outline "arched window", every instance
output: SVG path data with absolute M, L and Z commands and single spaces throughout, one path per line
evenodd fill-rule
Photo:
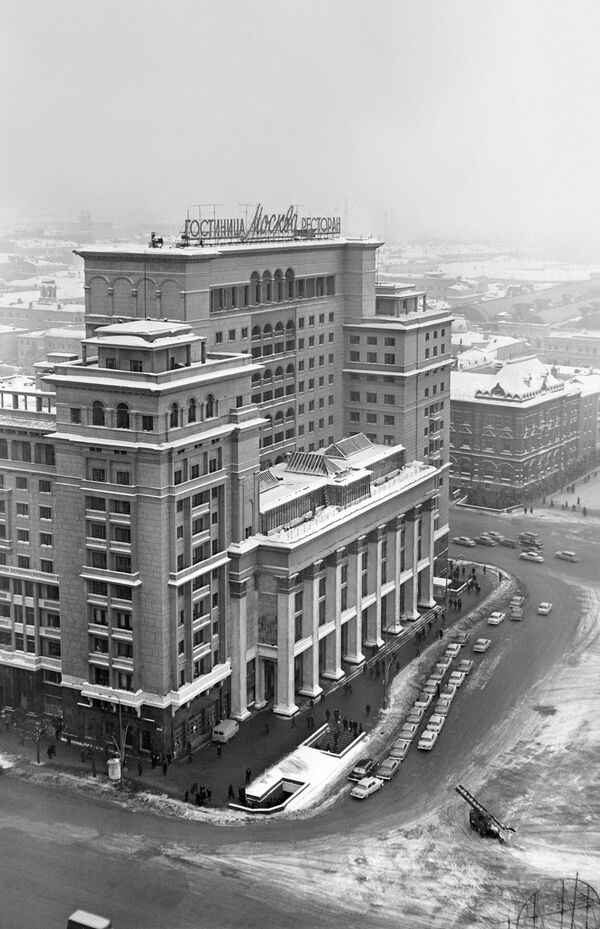
M 130 423 L 129 410 L 127 404 L 123 403 L 119 403 L 116 408 L 116 428 L 130 429 Z
M 265 271 L 263 274 L 263 298 L 264 302 L 268 303 L 272 302 L 272 277 L 270 271 Z
M 294 374 L 294 368 L 293 364 L 288 364 L 286 368 L 286 376 L 293 376 Z
M 189 402 L 188 407 L 188 423 L 192 423 L 196 422 L 197 416 L 197 412 L 196 401 L 193 397 Z
M 266 368 L 263 375 L 263 380 L 267 380 L 272 378 L 272 372 L 270 368 Z
M 264 336 L 270 337 L 272 334 L 272 328 L 271 326 L 268 322 L 264 327 L 263 332 Z
M 286 325 L 286 329 L 294 331 L 295 330 L 295 326 L 294 321 L 290 319 L 287 323 Z
M 285 279 L 286 285 L 285 289 L 286 293 L 285 292 L 286 299 L 293 299 L 294 295 L 294 280 L 295 276 L 293 270 L 290 268 L 288 268 L 285 273 Z
M 282 411 L 278 411 L 275 416 L 275 423 L 277 424 L 283 421 L 284 417 L 284 415 Z
M 275 324 L 275 329 L 276 333 L 281 331 L 282 333 L 284 328 L 283 324 L 281 320 L 280 320 Z
M 252 383 L 260 383 L 261 379 L 261 375 L 260 372 L 255 372 L 252 377 Z
M 278 366 L 275 371 L 275 377 L 283 377 L 283 368 L 282 366 Z
M 294 409 L 290 407 L 287 411 L 286 414 L 286 419 L 293 419 L 294 417 Z
M 171 428 L 176 428 L 179 424 L 179 408 L 177 403 L 173 403 L 170 408 L 169 424 Z
M 216 402 L 214 396 L 211 394 L 209 394 L 206 399 L 206 419 L 212 418 L 216 416 Z
M 283 274 L 281 269 L 277 269 L 274 274 L 274 298 L 276 302 L 281 302 L 284 298 L 284 287 Z
M 252 338 L 260 338 L 261 332 L 261 331 L 260 327 L 256 325 L 252 329 Z
M 105 415 L 104 406 L 101 401 L 94 401 L 92 405 L 92 424 L 96 426 L 105 426 Z
M 260 275 L 256 271 L 252 273 L 250 280 L 251 284 L 251 299 L 252 303 L 256 304 L 260 304 L 262 302 L 261 297 L 261 282 Z

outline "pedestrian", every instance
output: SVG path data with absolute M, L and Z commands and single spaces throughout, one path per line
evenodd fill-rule
M 334 751 L 337 751 L 338 743 L 338 739 L 339 737 L 337 732 L 335 732 L 334 737 Z
M 359 736 L 363 732 L 362 723 L 359 722 L 358 728 L 358 732 Z
M 185 803 L 189 802 L 189 791 L 186 790 L 184 794 L 184 801 Z
M 399 672 L 400 668 L 400 662 L 398 659 L 396 662 L 396 671 Z
M 326 747 L 326 751 L 329 753 L 331 753 L 331 747 L 329 742 L 328 742 Z
M 156 766 L 156 758 L 155 753 L 152 753 L 151 756 L 151 767 L 153 770 Z
M 47 750 L 47 755 L 49 759 L 52 759 L 52 746 L 49 746 Z
M 366 704 L 365 709 L 367 718 L 368 717 L 369 717 L 371 709 L 371 706 L 368 704 Z
M 250 783 L 252 774 L 251 773 L 251 769 L 248 767 L 245 772 L 245 784 L 247 785 Z
M 441 640 L 443 637 L 443 630 L 441 627 L 439 630 L 439 639 Z
M 464 577 L 466 569 L 464 564 L 462 567 L 462 576 Z
M 191 792 L 194 796 L 198 791 L 198 782 L 196 781 L 194 781 L 191 788 Z
M 221 758 L 222 748 L 221 744 L 217 744 L 217 751 L 216 749 L 217 758 L 219 759 Z
M 577 505 L 580 505 L 580 497 L 577 497 Z
M 325 712 L 327 723 L 329 723 L 331 715 L 329 708 L 327 708 Z
M 166 760 L 167 759 L 165 759 L 162 764 L 163 777 L 164 776 L 166 776 L 168 768 L 168 766 Z
M 306 718 L 306 728 L 310 728 L 311 722 L 310 724 L 311 718 L 311 714 L 309 713 Z
M 234 788 L 232 784 L 229 784 L 228 789 L 228 800 L 231 800 L 235 799 L 235 793 Z
M 483 568 L 483 574 L 486 575 L 486 565 L 484 565 Z
M 138 763 L 138 776 L 141 777 L 143 773 L 143 765 L 141 761 L 139 762 Z
M 210 801 L 212 796 L 212 789 L 209 787 L 207 787 L 206 790 L 206 796 L 208 801 Z
M 195 794 L 195 801 L 197 806 L 201 806 L 202 804 L 202 799 L 200 794 L 199 792 Z
M 291 728 L 295 728 L 296 726 L 296 718 L 295 713 L 291 718 Z
M 346 716 L 344 716 L 343 721 L 343 729 L 346 731 L 348 728 L 348 720 Z
M 238 801 L 243 804 L 245 793 L 244 786 L 240 786 L 238 789 Z
M 311 708 L 311 711 L 314 706 L 314 698 L 311 698 L 310 701 L 310 710 Z
M 462 599 L 460 598 L 458 598 L 458 608 L 459 610 L 462 609 Z
M 172 754 L 169 752 L 167 752 L 166 759 L 168 765 L 170 765 L 172 762 Z
M 442 684 L 438 683 L 436 689 L 436 693 L 437 697 L 439 697 L 441 693 L 441 685 Z
M 474 566 L 473 567 L 471 573 L 471 574 L 474 578 L 476 575 L 476 570 Z
M 268 736 L 269 734 L 269 725 L 267 721 L 265 724 L 265 735 Z
M 353 691 L 352 685 L 350 682 L 348 685 L 348 692 L 350 696 L 352 695 Z
M 340 716 L 339 709 L 335 708 L 334 713 L 334 718 L 336 722 L 336 724 L 339 720 Z

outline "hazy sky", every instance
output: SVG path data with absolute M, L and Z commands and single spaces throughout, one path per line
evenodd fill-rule
M 87 208 L 96 219 L 156 222 L 183 218 L 188 204 L 217 202 L 220 215 L 237 215 L 239 203 L 262 201 L 270 211 L 298 203 L 302 214 L 346 214 L 350 233 L 385 234 L 395 238 L 434 235 L 506 237 L 510 242 L 600 239 L 600 52 L 600 4 L 593 0 L 261 0 L 4 0 L 0 8 L 0 227 L 17 218 L 70 217 Z

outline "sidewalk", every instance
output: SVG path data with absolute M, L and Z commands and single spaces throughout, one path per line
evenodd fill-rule
M 347 677 L 339 683 L 331 684 L 311 709 L 307 700 L 293 720 L 275 717 L 268 706 L 241 724 L 239 734 L 230 742 L 221 746 L 220 756 L 216 744 L 208 743 L 194 753 L 190 762 L 187 757 L 172 761 L 165 776 L 159 764 L 153 769 L 147 756 L 127 757 L 128 767 L 123 780 L 130 789 L 165 794 L 184 802 L 186 792 L 193 803 L 192 787 L 201 785 L 211 790 L 211 799 L 203 804 L 209 808 L 222 808 L 228 805 L 228 789 L 231 784 L 237 801 L 239 788 L 246 785 L 246 769 L 250 769 L 252 780 L 293 750 L 314 730 L 308 728 L 307 717 L 312 712 L 316 729 L 327 721 L 326 710 L 332 715 L 337 708 L 341 718 L 356 720 L 367 734 L 377 726 L 379 713 L 384 701 L 384 665 L 389 662 L 392 677 L 413 660 L 418 652 L 437 640 L 447 641 L 447 632 L 439 639 L 443 621 L 440 614 L 409 623 L 401 636 L 393 637 L 358 670 L 352 666 L 346 667 Z M 45 768 L 90 776 L 92 772 L 90 760 L 82 761 L 80 746 L 62 741 L 56 743 L 53 735 L 40 743 L 40 758 Z M 462 609 L 449 609 L 443 627 L 450 628 L 487 597 L 498 583 L 497 571 L 493 569 L 484 574 L 479 567 L 477 573 L 481 594 L 462 592 Z M 21 744 L 22 732 L 15 728 L 0 730 L 0 751 L 15 755 L 24 761 L 36 761 L 36 742 L 30 739 Z M 106 781 L 106 764 L 101 751 L 95 757 L 98 780 Z M 54 759 L 48 759 L 47 750 L 50 744 L 58 745 Z M 415 638 L 418 630 L 424 630 L 424 640 L 418 647 Z M 465 563 L 465 578 L 471 573 L 471 563 Z M 461 559 L 454 559 L 454 564 L 462 564 Z M 351 692 L 343 685 L 351 683 Z M 138 764 L 142 765 L 142 774 L 138 773 Z

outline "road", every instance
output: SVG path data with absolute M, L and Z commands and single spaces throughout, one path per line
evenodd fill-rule
M 531 821 L 535 819 L 536 848 L 548 857 L 571 824 L 564 810 L 534 808 L 535 788 L 560 769 L 566 790 L 571 769 L 565 766 L 564 744 L 540 750 L 564 715 L 552 687 L 554 676 L 580 659 L 584 651 L 573 652 L 590 595 L 600 602 L 598 525 L 581 522 L 573 525 L 563 515 L 485 519 L 485 526 L 515 537 L 520 528 L 535 527 L 546 541 L 546 554 L 563 547 L 581 551 L 581 562 L 572 565 L 548 558 L 543 566 L 518 560 L 518 551 L 500 547 L 463 549 L 451 545 L 451 556 L 493 562 L 518 578 L 530 591 L 524 622 L 488 627 L 482 619 L 478 627 L 494 642 L 462 687 L 433 753 L 410 752 L 395 780 L 364 804 L 351 801 L 345 784 L 315 815 L 240 825 L 186 822 L 40 787 L 5 776 L 0 785 L 0 852 L 3 864 L 3 889 L 0 927 L 62 929 L 69 911 L 80 906 L 111 916 L 116 929 L 266 927 L 339 927 L 340 920 L 367 927 L 455 925 L 501 923 L 499 915 L 513 915 L 517 897 L 547 874 L 531 849 Z M 483 841 L 468 829 L 468 808 L 452 789 L 463 782 L 501 817 L 519 824 L 519 840 L 511 850 Z M 407 672 L 395 699 L 407 706 L 433 657 L 432 653 Z M 452 534 L 475 534 L 483 528 L 480 516 L 453 513 Z M 586 835 L 588 863 L 600 852 L 600 837 Z M 555 609 L 549 617 L 536 616 L 535 607 L 540 600 L 552 600 Z M 561 689 L 562 699 L 569 700 L 574 685 Z

